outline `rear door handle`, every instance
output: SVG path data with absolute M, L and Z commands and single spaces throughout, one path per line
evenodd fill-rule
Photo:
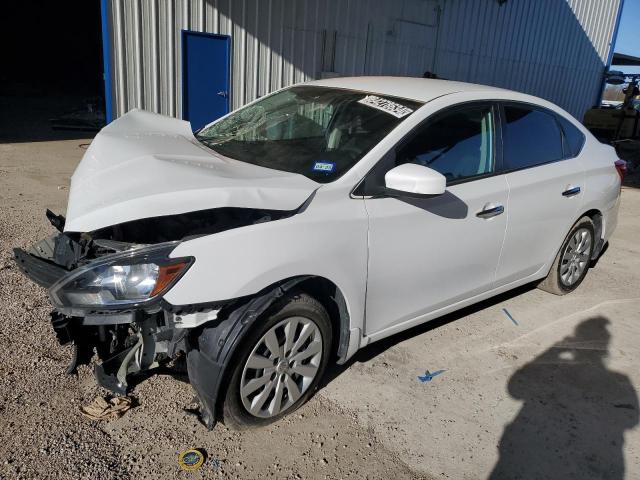
M 577 195 L 581 192 L 581 188 L 578 186 L 568 186 L 566 190 L 562 192 L 562 196 L 569 197 Z
M 486 219 L 491 218 L 504 213 L 504 205 L 497 205 L 493 206 L 492 204 L 487 204 L 480 212 L 476 213 L 477 217 Z

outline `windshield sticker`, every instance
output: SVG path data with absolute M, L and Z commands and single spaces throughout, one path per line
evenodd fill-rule
M 332 173 L 335 171 L 336 165 L 334 162 L 315 162 L 313 167 L 313 171 L 317 172 Z
M 402 118 L 412 113 L 413 110 L 405 106 L 387 99 L 373 95 L 369 95 L 358 101 L 359 103 L 384 111 L 398 118 Z

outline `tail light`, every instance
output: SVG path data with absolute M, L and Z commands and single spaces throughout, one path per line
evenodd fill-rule
M 627 162 L 621 159 L 617 159 L 614 164 L 617 171 L 620 177 L 621 183 L 622 183 L 627 172 Z

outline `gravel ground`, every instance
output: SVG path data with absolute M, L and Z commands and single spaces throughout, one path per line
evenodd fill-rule
M 57 344 L 48 319 L 50 308 L 45 292 L 28 281 L 18 272 L 12 261 L 12 247 L 24 247 L 54 232 L 44 216 L 45 208 L 64 213 L 70 174 L 83 153 L 82 144 L 90 140 L 62 141 L 0 145 L 0 323 L 0 458 L 0 478 L 98 478 L 102 479 L 151 478 L 373 478 L 411 479 L 428 477 L 412 471 L 392 452 L 382 445 L 374 432 L 361 426 L 355 412 L 341 408 L 328 398 L 318 395 L 292 416 L 269 428 L 241 433 L 233 432 L 219 425 L 210 433 L 182 409 L 191 403 L 194 394 L 190 385 L 165 375 L 156 375 L 139 385 L 133 393 L 137 405 L 120 419 L 107 422 L 93 422 L 79 415 L 79 407 L 107 392 L 96 386 L 90 367 L 81 367 L 77 377 L 64 375 L 64 370 L 70 359 L 70 350 Z M 188 448 L 201 448 L 207 452 L 208 461 L 198 472 L 182 472 L 177 465 L 177 453 Z

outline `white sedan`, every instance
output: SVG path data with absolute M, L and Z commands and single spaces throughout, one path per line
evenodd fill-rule
M 46 213 L 60 232 L 27 250 L 16 249 L 16 261 L 30 278 L 48 289 L 53 306 L 52 323 L 61 343 L 73 343 L 77 353 L 69 370 L 99 355 L 95 373 L 100 384 L 120 394 L 132 388 L 139 372 L 185 357 L 189 378 L 200 399 L 201 419 L 211 428 L 217 419 L 237 428 L 267 424 L 298 408 L 314 392 L 329 361 L 343 363 L 365 345 L 531 281 L 553 294 L 565 294 L 577 288 L 616 227 L 623 165 L 611 147 L 601 144 L 567 112 L 540 98 L 486 86 L 413 78 L 361 77 L 318 81 L 286 88 L 256 101 L 193 133 L 188 122 L 134 110 L 101 130 L 73 175 L 66 217 Z

